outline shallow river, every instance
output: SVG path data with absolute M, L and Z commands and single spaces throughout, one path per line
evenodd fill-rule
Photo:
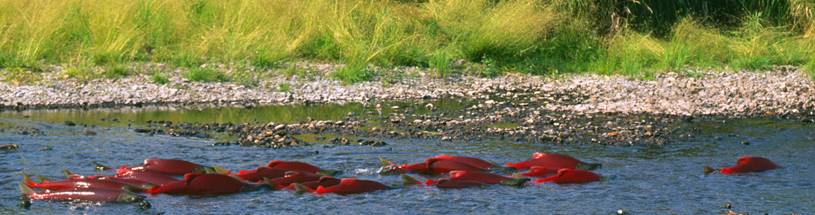
M 127 128 L 127 123 L 141 123 L 147 120 L 169 119 L 176 121 L 297 121 L 307 117 L 330 119 L 348 112 L 366 109 L 360 105 L 327 106 L 267 107 L 248 110 L 238 109 L 182 111 L 156 110 L 133 113 L 101 111 L 33 112 L 0 112 L 0 126 L 37 128 L 42 134 L 21 134 L 13 129 L 5 129 L 0 135 L 0 143 L 17 143 L 21 147 L 15 151 L 0 151 L 0 214 L 62 214 L 66 213 L 121 214 L 141 213 L 190 214 L 423 214 L 431 213 L 466 214 L 614 214 L 620 209 L 631 214 L 720 214 L 728 211 L 721 206 L 730 203 L 735 211 L 757 214 L 814 214 L 815 208 L 815 126 L 792 121 L 760 119 L 738 120 L 721 123 L 699 123 L 702 133 L 687 141 L 660 146 L 606 146 L 575 144 L 562 145 L 517 143 L 508 141 L 448 142 L 420 139 L 384 139 L 389 144 L 383 147 L 319 145 L 279 149 L 234 146 L 213 146 L 214 140 L 137 133 Z M 420 162 L 423 158 L 443 153 L 480 157 L 497 163 L 524 160 L 537 151 L 565 153 L 587 161 L 603 163 L 603 168 L 596 171 L 606 178 L 602 182 L 580 185 L 531 184 L 523 188 L 493 186 L 481 189 L 441 190 L 434 188 L 406 187 L 360 195 L 338 196 L 297 195 L 291 192 L 263 190 L 219 197 L 180 197 L 161 195 L 148 197 L 154 208 L 140 212 L 135 206 L 118 204 L 92 205 L 45 202 L 35 202 L 28 211 L 17 207 L 21 172 L 58 179 L 64 167 L 83 174 L 95 174 L 91 161 L 98 161 L 109 165 L 136 164 L 149 157 L 180 158 L 204 164 L 219 165 L 233 170 L 254 168 L 274 159 L 307 161 L 328 169 L 341 170 L 343 176 L 373 179 L 399 187 L 399 176 L 381 176 L 375 173 L 381 156 L 398 162 Z M 706 165 L 717 167 L 733 164 L 740 155 L 753 155 L 767 157 L 784 167 L 769 172 L 731 176 L 715 174 L 704 177 L 702 167 Z M 96 136 L 85 136 L 83 126 L 66 126 L 64 120 L 101 125 L 94 129 Z

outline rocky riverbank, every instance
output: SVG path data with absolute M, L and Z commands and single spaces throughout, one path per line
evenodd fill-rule
M 45 108 L 159 105 L 235 105 L 244 106 L 359 102 L 372 109 L 364 113 L 349 113 L 344 119 L 331 121 L 303 119 L 298 122 L 259 122 L 238 124 L 210 123 L 192 123 L 161 121 L 136 126 L 135 131 L 143 133 L 198 137 L 227 136 L 220 144 L 235 144 L 276 148 L 321 143 L 346 145 L 351 144 L 378 146 L 387 145 L 380 139 L 393 138 L 428 138 L 443 141 L 476 141 L 486 139 L 521 142 L 620 144 L 662 144 L 695 135 L 694 127 L 685 125 L 695 122 L 747 117 L 784 117 L 811 123 L 815 120 L 815 83 L 801 71 L 793 68 L 780 68 L 767 72 L 734 72 L 683 74 L 667 73 L 652 80 L 634 80 L 618 77 L 583 75 L 554 78 L 513 74 L 494 78 L 459 76 L 440 79 L 419 70 L 408 71 L 409 76 L 394 82 L 382 81 L 348 85 L 320 77 L 305 79 L 277 77 L 266 79 L 255 88 L 228 83 L 199 83 L 186 81 L 177 72 L 168 84 L 153 84 L 144 76 L 135 76 L 122 79 L 85 82 L 46 77 L 45 85 L 14 85 L 0 82 L 0 99 L 4 109 L 26 109 Z M 462 107 L 455 110 L 435 110 L 441 100 L 459 100 Z M 408 100 L 419 105 L 410 108 L 386 105 L 391 100 Z M 286 91 L 279 90 L 280 85 L 290 86 Z
M 87 81 L 60 78 L 57 72 L 44 73 L 41 81 L 34 84 L 13 84 L 0 81 L 0 109 L 27 109 L 118 106 L 209 104 L 207 105 L 274 105 L 278 104 L 367 102 L 389 100 L 427 99 L 449 97 L 472 98 L 482 100 L 481 106 L 493 105 L 498 100 L 512 101 L 518 98 L 527 98 L 532 102 L 543 100 L 540 106 L 530 107 L 540 112 L 557 111 L 561 112 L 590 113 L 658 114 L 684 116 L 707 115 L 731 115 L 735 116 L 809 114 L 815 107 L 815 84 L 806 74 L 794 68 L 781 67 L 769 72 L 699 72 L 694 75 L 666 73 L 651 80 L 635 80 L 613 76 L 579 75 L 553 78 L 518 74 L 512 74 L 494 78 L 483 78 L 472 76 L 436 77 L 429 72 L 416 69 L 403 69 L 404 75 L 397 80 L 377 81 L 348 85 L 320 76 L 305 78 L 277 76 L 260 80 L 258 86 L 248 87 L 232 83 L 204 83 L 187 81 L 180 75 L 181 71 L 177 69 L 170 73 L 169 84 L 156 84 L 150 81 L 148 75 L 135 75 L 119 79 L 102 79 Z

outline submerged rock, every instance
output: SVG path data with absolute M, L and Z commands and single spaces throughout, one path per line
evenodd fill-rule
M 20 147 L 16 144 L 0 144 L 0 151 L 13 151 L 18 149 Z

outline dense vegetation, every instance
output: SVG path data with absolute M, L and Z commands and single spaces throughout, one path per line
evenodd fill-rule
M 347 65 L 333 75 L 351 83 L 372 77 L 367 65 L 392 66 L 419 66 L 433 69 L 442 76 L 454 70 L 452 62 L 461 59 L 483 65 L 482 75 L 494 75 L 508 71 L 538 74 L 557 74 L 582 72 L 650 77 L 656 72 L 694 68 L 762 69 L 775 65 L 793 65 L 815 70 L 815 0 L 671 0 L 318 0 L 300 1 L 278 0 L 70 0 L 0 0 L 0 66 L 7 71 L 19 68 L 36 71 L 44 65 L 59 64 L 67 67 L 67 76 L 86 76 L 115 77 L 128 75 L 121 65 L 137 62 L 160 62 L 190 68 L 206 63 L 226 63 L 270 69 L 279 67 L 281 63 L 301 60 L 335 62 Z M 224 81 L 230 79 L 208 70 L 191 70 L 184 76 L 205 81 Z M 101 73 L 90 67 L 108 68 Z

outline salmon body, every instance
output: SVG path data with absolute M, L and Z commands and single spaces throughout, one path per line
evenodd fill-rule
M 304 162 L 294 161 L 271 160 L 267 166 L 268 167 L 274 169 L 279 169 L 292 171 L 296 171 L 312 173 L 316 174 L 322 170 L 318 167 Z
M 487 169 L 495 167 L 495 165 L 494 164 L 484 160 L 478 158 L 462 156 L 454 156 L 448 155 L 442 154 L 444 155 L 439 155 L 428 159 L 427 158 L 426 163 L 430 163 L 436 160 L 448 160 L 455 161 L 461 163 L 467 164 L 467 165 L 483 169 Z
M 122 166 L 117 170 L 117 175 L 124 174 L 134 171 L 150 171 L 168 175 L 179 176 L 183 176 L 184 174 L 198 172 L 202 171 L 205 166 L 187 161 L 178 159 L 155 159 L 151 158 L 145 160 L 143 165 L 139 166 L 132 167 Z
M 437 174 L 443 174 L 448 173 L 456 170 L 473 172 L 486 171 L 485 169 L 480 168 L 463 163 L 452 160 L 437 160 L 428 163 L 428 169 L 430 173 Z
M 534 166 L 538 166 L 553 169 L 570 168 L 574 169 L 581 165 L 588 165 L 588 163 L 585 163 L 567 155 L 548 153 L 537 152 L 533 154 L 531 159 L 517 163 L 507 163 L 506 167 L 518 169 L 528 169 Z
M 425 173 L 429 172 L 429 171 L 427 163 L 423 162 L 422 163 L 408 164 L 404 164 L 397 167 L 397 172 L 404 173 L 410 172 L 419 173 Z
M 267 167 L 260 167 L 254 170 L 242 170 L 237 173 L 236 176 L 244 180 L 252 182 L 261 182 L 264 178 L 271 179 L 283 177 L 288 170 L 280 169 L 275 169 Z
M 285 176 L 268 180 L 267 183 L 270 186 L 275 189 L 281 189 L 285 188 L 289 186 L 293 183 L 303 183 L 307 182 L 320 180 L 321 178 L 320 176 L 312 173 L 295 171 L 287 171 Z
M 154 172 L 144 171 L 136 171 L 134 172 L 128 172 L 124 174 L 115 176 L 116 179 L 131 180 L 142 181 L 150 184 L 157 185 L 161 185 L 181 181 L 175 177 Z
M 111 181 L 127 185 L 132 187 L 139 188 L 146 188 L 151 187 L 156 185 L 143 181 L 131 178 L 120 178 L 112 176 L 97 175 L 91 176 L 84 176 L 76 174 L 72 174 L 68 176 L 68 180 L 77 181 L 86 181 L 90 180 Z
M 315 193 L 319 194 L 332 193 L 343 195 L 363 193 L 375 191 L 389 188 L 381 183 L 375 181 L 355 179 L 353 178 L 342 178 L 339 184 L 327 187 L 323 186 L 318 186 Z
M 761 172 L 774 169 L 779 168 L 779 166 L 768 159 L 761 157 L 742 156 L 738 159 L 736 165 L 729 167 L 721 169 L 719 173 L 726 174 L 748 173 L 751 172 Z
M 437 188 L 444 189 L 459 189 L 473 187 L 481 187 L 487 185 L 478 181 L 466 180 L 440 179 L 442 180 L 434 181 L 428 180 L 425 185 L 432 186 L 436 186 Z
M 36 183 L 27 177 L 24 177 L 24 181 L 25 185 L 31 188 L 43 189 L 47 190 L 58 191 L 66 191 L 86 189 L 99 190 L 122 190 L 129 185 L 109 180 L 80 179 L 74 180 L 69 179 L 61 181 L 44 181 L 40 183 Z
M 116 202 L 120 201 L 120 197 L 126 191 L 106 190 L 100 189 L 96 190 L 90 189 L 80 189 L 82 190 L 70 191 L 66 191 L 44 192 L 40 193 L 34 192 L 26 194 L 29 199 L 34 200 L 43 200 L 66 201 L 77 201 L 100 202 Z
M 256 185 L 246 183 L 237 178 L 228 175 L 218 174 L 205 174 L 191 173 L 186 175 L 184 180 L 158 186 L 158 187 L 148 190 L 148 193 L 155 194 L 161 193 L 165 194 L 182 195 L 219 195 L 236 193 L 248 190 L 257 187 Z
M 324 176 L 319 179 L 319 180 L 300 183 L 304 187 L 308 189 L 303 191 L 310 192 L 315 192 L 317 188 L 321 186 L 326 187 L 337 185 L 342 181 L 339 179 L 328 176 Z M 296 188 L 295 184 L 293 183 L 289 185 L 286 189 L 295 190 Z
M 590 171 L 574 169 L 559 169 L 557 175 L 552 176 L 538 179 L 534 182 L 541 183 L 546 183 L 569 184 L 579 184 L 593 182 L 601 180 L 601 176 L 597 174 Z
M 523 176 L 532 177 L 548 177 L 557 174 L 558 170 L 558 169 L 551 168 L 539 166 L 532 166 L 528 171 L 522 174 Z
M 497 184 L 503 181 L 507 180 L 511 180 L 512 178 L 496 174 L 483 172 L 461 171 L 450 171 L 449 174 L 451 180 L 457 180 L 476 181 L 485 184 Z

